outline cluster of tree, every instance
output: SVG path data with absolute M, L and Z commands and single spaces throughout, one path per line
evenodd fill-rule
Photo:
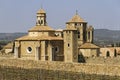
M 0 43 L 0 51 L 3 47 L 3 46 L 7 45 L 10 41 L 5 40 L 1 40 Z
M 112 47 L 120 47 L 120 42 L 115 43 L 111 44 Z

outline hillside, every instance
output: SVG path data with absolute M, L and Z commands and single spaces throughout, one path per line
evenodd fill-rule
M 0 33 L 0 41 L 6 40 L 7 41 L 12 41 L 17 38 L 21 37 L 22 36 L 27 34 L 25 33 Z
M 0 51 L 3 47 L 4 46 L 10 42 L 15 40 L 15 39 L 20 37 L 27 34 L 25 33 L 0 33 Z
M 107 45 L 113 43 L 120 42 L 120 30 L 115 30 L 101 29 L 95 29 L 94 34 L 94 41 L 95 43 L 101 45 L 99 44 L 103 45 L 103 44 Z

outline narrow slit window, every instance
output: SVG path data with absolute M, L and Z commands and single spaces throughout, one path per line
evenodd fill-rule
M 70 47 L 70 44 L 68 42 L 68 47 Z
M 90 39 L 90 32 L 88 32 L 88 39 Z
M 80 38 L 80 32 L 78 30 L 78 38 Z

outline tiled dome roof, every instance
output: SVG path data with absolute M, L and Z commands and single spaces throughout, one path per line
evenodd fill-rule
M 42 13 L 47 13 L 43 10 L 45 9 L 40 9 L 37 13 L 37 14 Z
M 47 26 L 34 26 L 36 27 L 32 27 L 29 31 L 54 31 L 51 27 Z
M 83 23 L 87 22 L 83 20 L 85 19 L 83 19 L 77 14 L 73 16 L 72 19 L 71 19 L 67 22 L 85 22 Z

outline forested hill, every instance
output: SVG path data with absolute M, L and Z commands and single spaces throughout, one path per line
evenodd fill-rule
M 12 41 L 17 38 L 18 38 L 27 34 L 28 33 L 0 33 L 0 41 L 5 41 L 3 40 L 8 41 Z
M 108 44 L 113 43 L 120 42 L 120 30 L 115 30 L 101 29 L 95 29 L 94 34 L 94 42 L 98 44 Z

